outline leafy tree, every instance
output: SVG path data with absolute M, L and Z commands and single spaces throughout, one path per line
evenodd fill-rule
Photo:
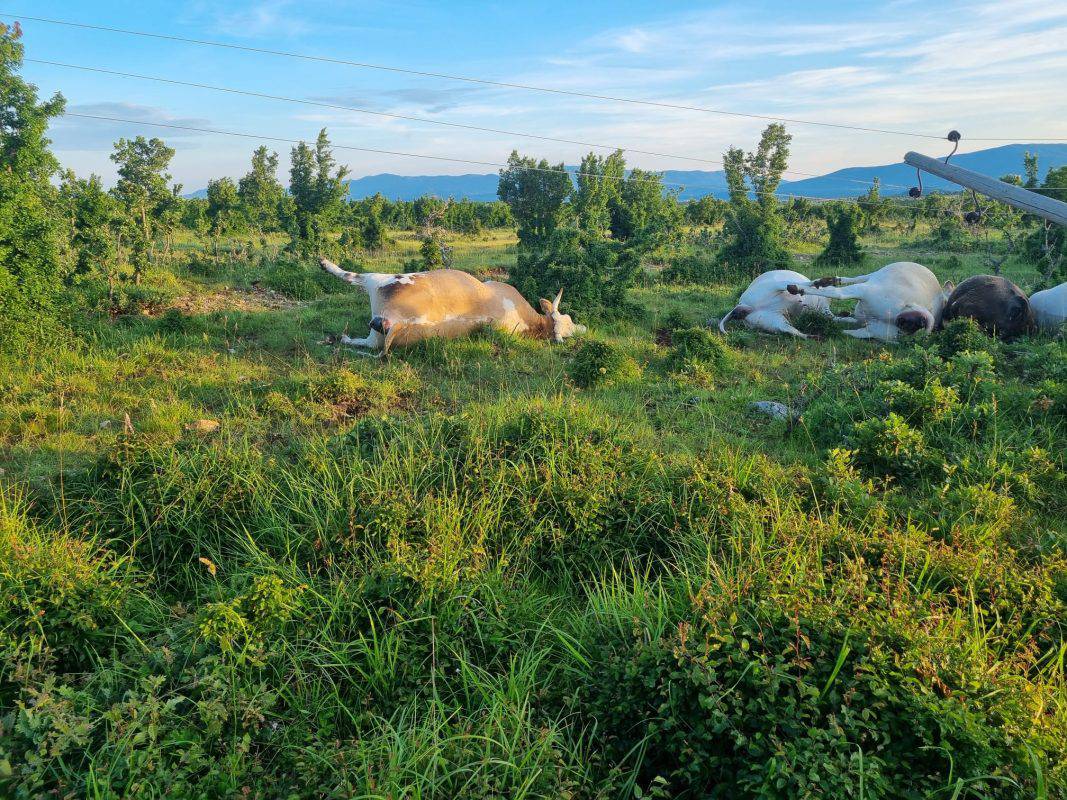
M 644 247 L 652 247 L 666 242 L 676 234 L 681 223 L 682 212 L 675 195 L 665 193 L 662 181 L 662 174 L 634 168 L 622 183 L 610 203 L 612 236 L 619 241 L 638 243 Z
M 215 180 L 209 181 L 207 189 L 207 215 L 210 225 L 209 229 L 214 242 L 214 253 L 217 261 L 219 254 L 219 238 L 240 230 L 242 219 L 242 206 L 237 185 L 229 178 L 225 177 Z
M 692 225 L 713 226 L 723 221 L 728 206 L 725 202 L 710 195 L 690 201 L 684 205 L 685 220 Z
M 881 223 L 885 217 L 887 208 L 886 202 L 880 195 L 880 179 L 875 177 L 870 188 L 858 200 L 858 206 L 862 213 L 862 230 L 867 231 L 876 231 L 880 229 Z
M 426 228 L 431 227 L 437 223 L 441 218 L 445 211 L 446 203 L 438 198 L 431 195 L 425 195 L 416 199 L 413 204 L 413 211 L 415 222 L 419 227 Z
M 1039 181 L 1039 172 L 1038 155 L 1028 151 L 1024 153 L 1024 171 L 1026 178 L 1024 187 L 1028 189 L 1034 189 L 1038 187 Z
M 113 192 L 125 208 L 128 220 L 128 234 L 135 282 L 139 283 L 141 276 L 151 257 L 155 235 L 159 228 L 158 212 L 161 206 L 168 203 L 174 195 L 168 185 L 172 177 L 166 173 L 175 151 L 158 138 L 147 140 L 141 135 L 132 140 L 119 139 L 110 159 L 118 165 L 119 180 Z
M 420 249 L 420 254 L 423 266 L 426 270 L 440 268 L 445 265 L 445 256 L 441 241 L 439 237 L 435 235 L 429 235 L 423 239 Z
M 518 226 L 520 244 L 529 247 L 545 242 L 559 225 L 564 212 L 564 204 L 572 190 L 571 179 L 562 163 L 551 167 L 544 158 L 539 162 L 532 158 L 519 156 L 514 150 L 505 169 L 501 170 L 497 195 L 509 206 Z
M 582 159 L 576 179 L 577 186 L 572 195 L 572 203 L 579 229 L 597 235 L 606 235 L 610 228 L 612 220 L 610 205 L 618 198 L 622 182 L 625 176 L 625 161 L 621 149 L 605 157 L 590 153 Z
M 264 145 L 254 150 L 250 171 L 239 181 L 237 190 L 242 212 L 254 229 L 260 233 L 277 230 L 279 226 L 279 209 L 284 193 L 284 189 L 276 177 L 279 161 L 278 153 L 269 151 Z
M 58 163 L 48 149 L 49 141 L 45 136 L 49 119 L 62 113 L 66 101 L 58 94 L 44 102 L 38 102 L 37 88 L 16 75 L 23 62 L 24 48 L 20 41 L 21 32 L 0 25 L 0 328 L 0 347 L 10 346 L 22 337 L 20 333 L 33 318 L 51 310 L 60 282 L 59 258 L 60 222 L 52 210 L 56 193 L 49 181 L 58 169 Z
M 1039 266 L 1042 276 L 1041 285 L 1045 286 L 1057 283 L 1067 278 L 1067 228 L 1043 221 L 1027 237 L 1024 243 L 1024 250 L 1028 259 Z M 1067 167 L 1059 167 L 1048 172 L 1044 181 L 1036 191 L 1058 199 L 1067 199 Z
M 516 223 L 508 205 L 500 200 L 477 204 L 476 211 L 483 226 L 487 228 L 507 228 L 514 227 Z
M 741 276 L 752 276 L 768 269 L 782 268 L 792 261 L 783 243 L 783 224 L 775 194 L 787 165 L 791 136 L 787 134 L 783 125 L 775 123 L 765 128 L 756 151 L 745 154 L 740 148 L 730 148 L 724 156 L 724 165 L 730 196 L 730 205 L 721 237 L 720 258 Z M 750 192 L 755 193 L 755 201 L 750 196 Z
M 374 251 L 382 249 L 386 243 L 386 227 L 383 221 L 380 213 L 371 213 L 366 217 L 361 230 L 361 235 L 362 245 L 365 249 Z
M 564 301 L 568 310 L 583 314 L 618 313 L 625 305 L 625 291 L 635 283 L 640 267 L 637 251 L 620 243 L 570 227 L 559 227 L 535 248 L 521 247 L 510 280 L 527 299 L 552 296 L 561 288 L 565 289 Z
M 482 232 L 482 224 L 475 209 L 475 204 L 465 199 L 458 202 L 454 201 L 449 203 L 442 217 L 443 226 L 453 232 L 468 235 L 476 235 Z
M 861 212 L 852 204 L 836 204 L 826 211 L 826 223 L 829 234 L 829 242 L 815 260 L 816 265 L 823 267 L 846 267 L 860 264 L 866 259 L 866 255 L 857 240 L 856 228 Z
M 302 141 L 291 150 L 290 193 L 293 200 L 291 234 L 294 238 L 293 245 L 298 251 L 309 252 L 321 249 L 325 242 L 325 232 L 342 209 L 342 202 L 347 190 L 343 181 L 348 172 L 347 168 L 336 166 L 326 131 L 322 129 L 313 148 Z
M 61 193 L 69 210 L 71 221 L 71 244 L 74 256 L 72 275 L 79 277 L 97 274 L 105 276 L 113 293 L 117 276 L 116 251 L 112 230 L 121 223 L 122 212 L 115 199 L 103 189 L 100 177 L 94 174 L 87 179 L 79 179 L 72 172 L 68 172 L 61 187 Z
M 182 204 L 181 224 L 188 230 L 198 235 L 206 235 L 210 228 L 210 221 L 207 214 L 207 200 L 203 198 L 188 198 Z

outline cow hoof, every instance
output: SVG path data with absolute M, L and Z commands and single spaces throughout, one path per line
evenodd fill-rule
M 803 295 L 804 293 L 797 284 L 789 284 L 787 287 L 787 291 L 792 295 Z
M 817 288 L 824 288 L 838 285 L 838 279 L 835 277 L 824 277 L 815 280 L 812 285 Z

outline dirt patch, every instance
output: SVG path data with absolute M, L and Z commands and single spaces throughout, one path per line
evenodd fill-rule
M 297 301 L 273 290 L 258 286 L 254 286 L 249 290 L 234 289 L 229 287 L 210 293 L 184 296 L 177 299 L 170 305 L 188 315 L 206 314 L 218 311 L 232 310 L 245 311 L 255 311 L 289 309 L 308 305 L 303 301 Z

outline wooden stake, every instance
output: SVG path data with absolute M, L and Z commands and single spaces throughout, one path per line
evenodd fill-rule
M 1010 205 L 1024 212 L 1038 216 L 1067 227 L 1067 203 L 1059 201 L 1031 191 L 952 164 L 945 164 L 942 160 L 933 158 L 914 152 L 908 152 L 905 156 L 905 162 L 917 168 L 983 194 L 993 199 Z

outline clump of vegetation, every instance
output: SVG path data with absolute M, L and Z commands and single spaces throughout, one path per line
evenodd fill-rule
M 840 207 L 827 209 L 826 222 L 829 238 L 827 245 L 816 258 L 814 263 L 820 267 L 851 267 L 863 264 L 867 257 L 858 242 L 856 229 L 860 214 L 859 208 L 844 203 Z
M 938 351 L 943 358 L 950 359 L 959 353 L 968 352 L 988 353 L 995 356 L 999 353 L 1001 348 L 999 341 L 990 336 L 983 331 L 976 321 L 968 317 L 961 317 L 945 323 L 936 338 L 936 344 Z
M 309 396 L 312 401 L 329 405 L 337 411 L 347 416 L 387 412 L 398 407 L 418 390 L 420 382 L 417 373 L 409 367 L 400 368 L 387 377 L 373 377 L 342 367 L 330 371 L 315 380 L 310 387 Z
M 795 328 L 808 335 L 823 338 L 827 338 L 841 335 L 842 326 L 835 322 L 832 315 L 813 309 L 808 308 L 793 316 L 791 320 Z
M 731 349 L 719 335 L 704 328 L 693 327 L 673 332 L 671 350 L 668 360 L 670 368 L 675 372 L 697 371 L 718 375 L 725 371 L 733 361 L 733 353 Z
M 585 340 L 574 349 L 568 367 L 568 374 L 573 383 L 582 388 L 611 385 L 635 380 L 640 377 L 641 371 L 635 360 L 613 344 L 596 340 Z
M 922 432 L 912 427 L 898 414 L 890 413 L 885 419 L 877 418 L 855 423 L 848 444 L 852 447 L 856 463 L 867 472 L 874 475 L 894 478 L 900 482 L 918 483 L 942 462 L 928 447 Z
M 297 262 L 279 261 L 270 268 L 262 282 L 265 286 L 292 299 L 302 301 L 310 301 L 318 299 L 329 293 L 336 293 L 343 284 L 319 270 Z

